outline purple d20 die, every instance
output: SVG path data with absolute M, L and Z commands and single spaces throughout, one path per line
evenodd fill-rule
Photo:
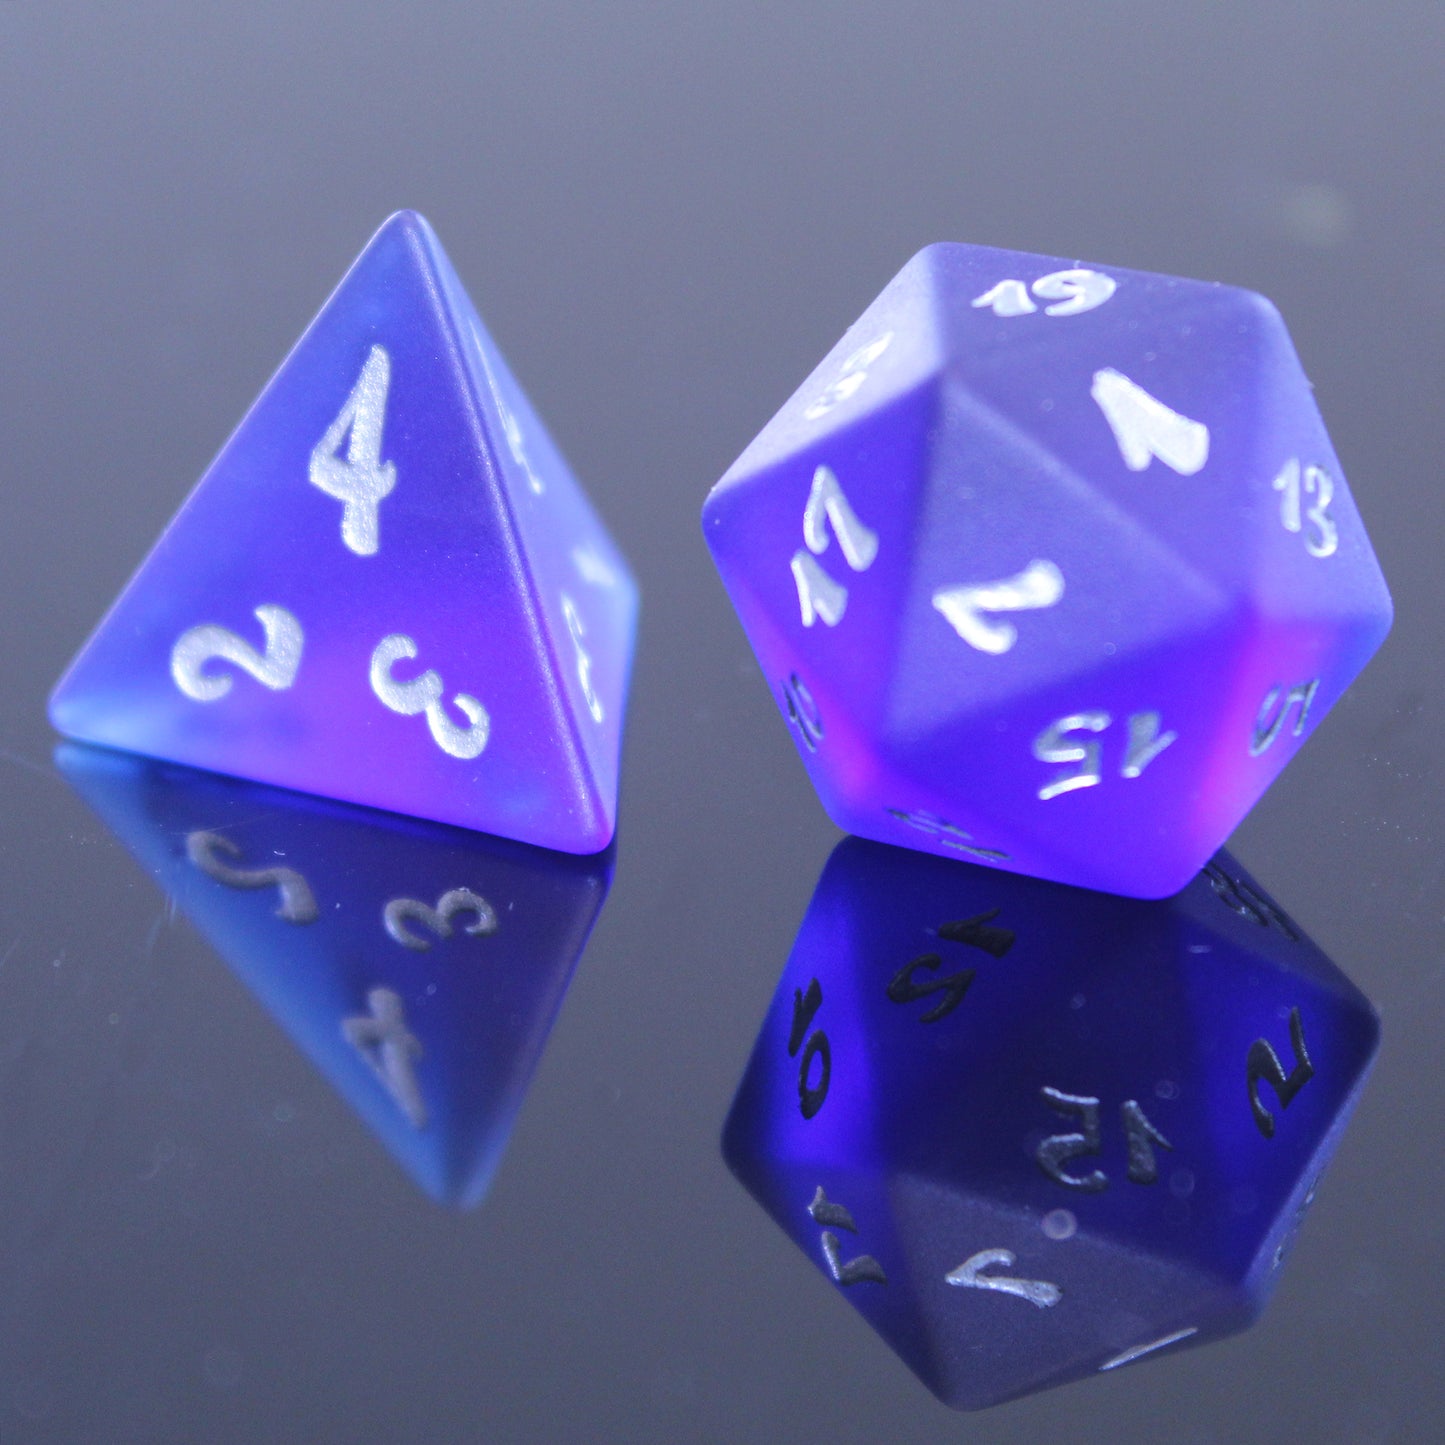
M 1381 643 L 1392 617 L 1389 595 L 1285 328 L 1269 302 L 1239 289 L 978 247 L 938 244 L 915 256 L 716 486 L 703 508 L 704 536 L 827 810 L 839 825 L 864 836 L 1110 891 L 1155 898 L 1180 889 L 1228 835 Z
M 55 690 L 50 713 L 57 730 L 77 738 L 584 854 L 604 848 L 614 832 L 621 730 L 638 600 L 629 570 L 484 328 L 429 225 L 416 213 L 400 212 L 383 225 L 251 410 Z
M 726 1161 L 747 1189 L 918 1375 L 948 1404 L 974 1409 L 1245 1329 L 1264 1307 L 1362 1088 L 1378 1044 L 1378 1023 L 1367 1000 L 1224 852 L 1177 895 L 1161 901 L 1119 898 L 849 838 L 828 859 L 723 1130 Z

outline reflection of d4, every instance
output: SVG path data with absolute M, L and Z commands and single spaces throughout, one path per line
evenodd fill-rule
M 1151 903 L 1077 890 L 850 838 L 833 853 L 814 896 L 725 1127 L 724 1155 L 741 1181 L 934 1391 L 951 1404 L 972 1409 L 1243 1329 L 1261 1310 L 1374 1055 L 1378 1027 L 1368 1002 L 1242 871 L 1222 853 L 1178 897 Z
M 422 1189 L 444 1203 L 469 1206 L 484 1198 L 563 995 L 610 883 L 611 855 L 580 858 L 143 759 L 64 744 L 56 756 L 63 773 L 144 865 Z

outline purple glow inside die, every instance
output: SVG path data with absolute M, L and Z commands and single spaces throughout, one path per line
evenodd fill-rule
M 400 212 L 385 223 L 273 378 L 54 692 L 53 725 L 73 737 L 252 779 L 443 821 L 578 854 L 601 850 L 615 832 L 621 730 L 635 630 L 637 591 L 628 568 L 483 326 L 429 225 L 416 213 Z
M 1228 287 L 967 245 L 933 245 L 910 262 L 719 482 L 703 508 L 704 535 L 825 807 L 839 826 L 860 835 L 1089 887 L 1150 898 L 1177 892 L 1226 838 L 1383 641 L 1391 619 L 1390 596 L 1279 313 L 1258 295 Z

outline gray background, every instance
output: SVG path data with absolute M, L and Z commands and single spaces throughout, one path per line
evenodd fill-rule
M 173 4 L 0 0 L 0 1205 L 0 1441 L 908 1440 L 1374 1441 L 1437 1439 L 1440 1383 L 1442 917 L 1439 610 L 1445 601 L 1440 464 L 1445 10 L 1437 3 L 758 4 Z M 833 841 L 709 563 L 696 520 L 707 487 L 909 254 L 932 239 L 972 240 L 1229 281 L 1270 294 L 1288 318 L 1395 594 L 1398 622 L 1385 650 L 1233 840 L 1240 858 L 1380 1005 L 1387 1039 L 1379 1068 L 1263 1324 L 1246 1336 L 969 1418 L 938 1406 L 725 1173 L 716 1134 L 815 879 Z M 488 1205 L 461 1217 L 431 1207 L 51 770 L 43 694 L 374 226 L 401 204 L 430 216 L 487 321 L 637 569 L 645 603 L 626 757 L 617 883 L 543 1061 Z

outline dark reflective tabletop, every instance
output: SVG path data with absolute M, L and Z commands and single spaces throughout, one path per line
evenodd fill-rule
M 1438 423 L 1445 294 L 1439 279 L 1442 14 L 1401 0 L 1260 7 L 825 5 L 429 7 L 82 7 L 0 2 L 0 486 L 0 637 L 0 1441 L 95 1442 L 1134 1440 L 1372 1442 L 1435 1439 L 1442 1400 L 1438 1022 L 1445 999 L 1445 806 L 1435 733 L 1445 697 Z M 1380 1012 L 1380 1055 L 1258 1324 L 965 1417 L 941 1406 L 826 1276 L 728 1170 L 720 1135 L 838 833 L 822 814 L 710 563 L 697 521 L 706 490 L 909 255 L 932 239 L 969 240 L 1231 282 L 1270 295 L 1288 322 L 1395 598 L 1396 625 L 1383 650 L 1228 844 L 1258 886 Z M 60 749 L 43 713 L 46 692 L 373 228 L 403 204 L 429 216 L 490 329 L 637 572 L 643 598 L 615 855 L 562 862 L 510 844 L 79 750 Z M 1043 1147 L 1087 1116 L 1043 1109 L 1031 1147 L 1071 1176 L 1128 1169 L 1118 1099 L 1107 1098 L 1099 1160 Z M 976 1284 L 1009 1268 L 977 1256 L 948 1301 L 1058 1313 Z M 878 1246 L 808 1196 L 791 1217 L 840 1238 L 839 1268 Z M 1168 1138 L 1166 1097 L 1137 1096 L 1146 1123 Z M 1267 1031 L 1287 1076 L 1295 1062 L 1284 1016 Z M 973 1002 L 996 957 L 975 948 Z M 1159 1144 L 1161 1190 L 1179 1169 Z

